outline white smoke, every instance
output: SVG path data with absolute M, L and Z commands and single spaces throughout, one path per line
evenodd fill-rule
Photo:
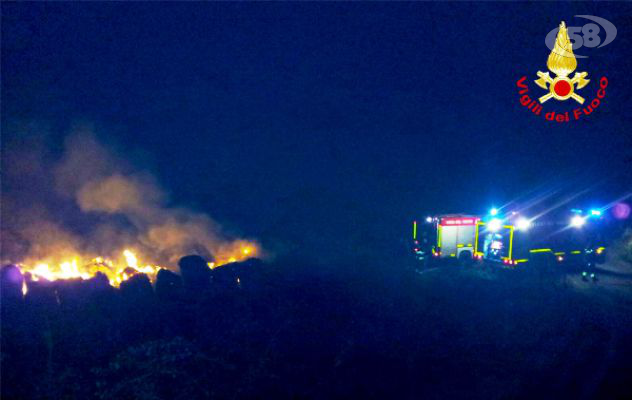
M 105 146 L 89 128 L 77 129 L 66 138 L 62 154 L 48 165 L 44 165 L 42 154 L 46 152 L 46 144 L 25 148 L 17 141 L 12 143 L 3 151 L 15 165 L 3 161 L 3 171 L 13 170 L 7 174 L 8 184 L 3 186 L 2 199 L 2 261 L 42 260 L 53 254 L 60 257 L 66 254 L 102 255 L 107 257 L 123 248 L 132 248 L 148 262 L 169 266 L 175 265 L 180 257 L 189 254 L 200 254 L 212 262 L 211 258 L 227 260 L 246 246 L 253 246 L 244 241 L 227 238 L 219 225 L 206 215 L 187 209 L 169 206 L 167 194 L 152 175 L 135 167 L 133 162 L 125 157 L 128 152 L 117 151 L 115 146 Z M 15 173 L 15 169 L 36 171 L 35 175 Z

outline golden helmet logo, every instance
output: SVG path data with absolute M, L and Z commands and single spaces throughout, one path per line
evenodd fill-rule
M 590 81 L 586 79 L 588 72 L 576 72 L 570 80 L 568 76 L 577 68 L 577 61 L 573 53 L 571 40 L 570 41 L 565 23 L 562 21 L 556 38 L 554 47 L 549 56 L 547 62 L 547 68 L 557 76 L 555 78 L 551 78 L 548 72 L 537 71 L 539 79 L 534 82 L 542 88 L 549 90 L 549 93 L 540 97 L 538 102 L 543 103 L 552 98 L 563 101 L 572 98 L 582 105 L 585 99 L 575 92 L 576 89 L 581 89 L 587 85 Z
M 577 40 L 576 32 L 578 27 L 569 27 L 562 21 L 560 25 L 551 51 L 547 60 L 547 72 L 537 71 L 538 79 L 533 81 L 539 87 L 549 92 L 543 95 L 538 94 L 537 100 L 531 98 L 528 83 L 532 80 L 523 75 L 516 83 L 521 105 L 531 111 L 533 115 L 542 116 L 545 120 L 562 123 L 580 120 L 590 115 L 603 103 L 609 80 L 604 76 L 597 80 L 597 86 L 591 85 L 596 92 L 592 100 L 588 102 L 577 92 L 585 87 L 592 81 L 588 79 L 588 72 L 576 72 L 577 66 L 577 59 L 573 52 L 573 44 L 569 37 L 569 30 L 572 28 L 573 38 Z M 569 99 L 576 100 L 571 104 L 576 104 L 575 108 L 570 108 L 566 105 L 560 105 L 552 109 L 545 110 L 544 106 L 552 103 L 546 103 L 550 98 L 563 102 Z

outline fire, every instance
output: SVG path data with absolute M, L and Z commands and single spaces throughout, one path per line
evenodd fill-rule
M 111 285 L 118 286 L 124 281 L 139 273 L 147 274 L 153 282 L 159 270 L 166 267 L 158 265 L 140 262 L 135 250 L 127 248 L 122 251 L 118 260 L 113 260 L 102 256 L 90 257 L 84 257 L 77 255 L 65 259 L 54 261 L 39 261 L 27 264 L 19 264 L 22 270 L 32 281 L 51 281 L 71 279 L 89 279 L 100 272 L 106 275 Z M 224 264 L 243 260 L 257 255 L 257 247 L 253 244 L 241 241 L 229 249 L 222 251 L 216 261 L 208 263 L 209 268 L 213 269 Z M 26 284 L 23 288 L 23 293 L 27 291 Z
M 136 257 L 134 253 L 126 248 L 123 253 L 124 256 L 127 264 L 129 267 L 136 268 L 138 267 L 138 262 Z
M 33 270 L 29 271 L 36 280 L 42 278 L 47 280 L 66 279 L 71 279 L 76 278 L 87 279 L 91 276 L 85 272 L 80 272 L 77 264 L 77 260 L 71 260 L 73 261 L 61 262 L 57 271 L 52 271 L 48 264 L 43 263 L 37 264 Z

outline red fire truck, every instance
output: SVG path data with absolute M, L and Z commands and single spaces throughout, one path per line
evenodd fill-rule
M 473 259 L 488 265 L 502 265 L 512 268 L 530 265 L 535 268 L 548 268 L 553 264 L 568 270 L 580 268 L 583 276 L 595 278 L 594 265 L 605 262 L 606 240 L 604 235 L 607 231 L 602 209 L 591 209 L 587 211 L 579 209 L 559 209 L 542 212 L 531 211 L 536 217 L 529 218 L 521 212 L 513 211 L 503 212 L 494 208 L 485 216 L 458 214 L 431 216 L 422 221 L 413 221 L 413 254 L 418 261 L 425 265 L 452 260 L 467 264 Z
M 421 221 L 413 221 L 413 251 L 416 259 L 424 264 L 429 264 L 441 260 L 457 260 L 462 263 L 468 263 L 472 260 L 474 253 L 476 226 L 481 219 L 477 216 L 462 214 L 449 214 L 445 215 L 430 216 Z

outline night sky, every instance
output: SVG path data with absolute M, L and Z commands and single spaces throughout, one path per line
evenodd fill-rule
M 590 187 L 597 201 L 609 201 L 631 189 L 632 4 L 388 3 L 322 3 L 2 3 L 2 141 L 28 145 L 28 135 L 37 134 L 19 127 L 33 123 L 47 128 L 46 144 L 52 158 L 61 151 L 64 138 L 77 124 L 91 124 L 101 139 L 121 149 L 129 149 L 134 162 L 153 173 L 170 194 L 170 202 L 207 213 L 230 230 L 259 239 L 275 251 L 295 251 L 324 260 L 393 252 L 414 218 L 433 212 L 476 212 L 539 191 L 576 192 Z M 515 81 L 526 75 L 534 98 L 545 93 L 534 84 L 537 70 L 545 71 L 549 52 L 544 43 L 545 35 L 563 20 L 573 26 L 589 22 L 572 16 L 586 14 L 606 18 L 618 28 L 617 38 L 606 47 L 576 52 L 590 57 L 578 60 L 578 71 L 587 71 L 592 82 L 580 92 L 589 100 L 594 97 L 599 76 L 607 76 L 609 83 L 604 101 L 594 113 L 580 121 L 560 124 L 537 118 L 520 105 Z M 550 100 L 544 110 L 569 110 L 576 106 Z M 3 184 L 3 197 L 16 189 Z

